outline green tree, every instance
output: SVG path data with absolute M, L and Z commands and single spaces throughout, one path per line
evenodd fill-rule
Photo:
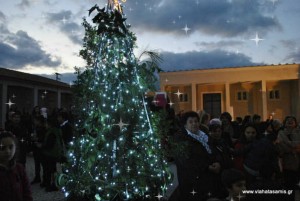
M 171 175 L 169 171 L 161 149 L 160 134 L 154 129 L 158 127 L 153 124 L 153 114 L 148 109 L 145 99 L 145 94 L 150 90 L 154 90 L 154 84 L 156 80 L 154 73 L 160 70 L 158 66 L 160 59 L 155 52 L 146 52 L 150 59 L 143 61 L 135 56 L 133 51 L 136 46 L 136 37 L 130 30 L 120 10 L 109 7 L 101 9 L 96 5 L 90 9 L 89 14 L 98 12 L 92 20 L 95 26 L 88 23 L 86 19 L 82 20 L 86 32 L 84 39 L 83 49 L 79 54 L 87 61 L 87 66 L 82 72 L 76 68 L 78 78 L 75 84 L 75 91 L 76 138 L 72 143 L 68 152 L 68 162 L 63 166 L 64 174 L 60 175 L 59 180 L 68 200 L 157 200 L 159 196 L 163 195 L 171 179 Z

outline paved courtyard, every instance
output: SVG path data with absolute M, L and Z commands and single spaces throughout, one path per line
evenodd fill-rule
M 33 200 L 36 201 L 65 201 L 63 193 L 59 191 L 51 192 L 46 192 L 44 188 L 41 188 L 39 183 L 37 184 L 31 185 L 32 189 Z M 32 181 L 35 175 L 34 174 L 34 163 L 32 155 L 28 155 L 27 158 L 26 170 L 29 178 L 29 181 Z

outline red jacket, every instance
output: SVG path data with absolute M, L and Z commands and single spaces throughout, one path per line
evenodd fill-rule
M 10 168 L 8 169 L 2 166 L 0 166 L 0 201 L 31 201 L 33 200 L 31 192 L 30 184 L 29 184 L 27 175 L 23 166 L 22 165 L 17 163 Z

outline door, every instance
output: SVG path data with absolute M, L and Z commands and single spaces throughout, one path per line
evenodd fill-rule
M 206 94 L 203 94 L 203 109 L 212 116 L 210 117 L 212 118 L 218 118 L 220 116 L 221 112 L 221 93 L 210 93 Z

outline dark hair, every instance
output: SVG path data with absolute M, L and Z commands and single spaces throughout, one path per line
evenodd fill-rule
M 6 138 L 10 138 L 13 139 L 14 142 L 16 147 L 16 152 L 14 156 L 11 161 L 11 164 L 15 163 L 16 159 L 17 152 L 18 148 L 17 150 L 17 145 L 18 145 L 16 137 L 10 132 L 8 131 L 1 131 L 0 129 L 0 144 L 2 140 L 2 139 Z
M 254 114 L 252 118 L 252 121 L 254 121 L 258 119 L 261 119 L 261 116 L 257 114 Z
M 40 110 L 40 106 L 35 106 L 32 110 L 32 114 L 33 116 L 40 115 Z M 35 110 L 36 110 L 37 107 L 39 110 L 38 109 L 38 113 L 37 115 Z
M 187 123 L 188 118 L 192 117 L 192 118 L 196 117 L 198 121 L 200 120 L 199 116 L 196 112 L 192 111 L 191 111 L 184 113 L 181 120 L 183 126 L 184 125 Z
M 245 115 L 242 121 L 242 125 L 244 125 L 248 124 L 252 122 L 251 117 L 250 115 Z
M 232 117 L 230 113 L 228 112 L 224 112 L 220 115 L 220 119 L 225 118 L 229 120 L 230 122 L 232 119 Z
M 22 115 L 20 111 L 15 111 L 12 115 L 12 117 L 14 117 L 18 115 L 19 116 L 21 116 Z
M 238 116 L 237 118 L 236 116 L 236 120 L 238 123 L 242 123 L 243 119 L 242 117 Z
M 245 181 L 245 177 L 243 173 L 239 170 L 231 168 L 232 169 L 227 169 L 223 171 L 221 175 L 221 179 L 223 183 L 226 188 L 232 188 L 232 185 L 237 182 L 240 181 Z
M 201 123 L 205 123 L 205 121 L 209 120 L 210 116 L 208 113 L 204 113 L 202 116 L 201 121 Z
M 250 123 L 246 124 L 245 126 L 243 126 L 241 135 L 240 136 L 240 140 L 242 143 L 246 143 L 247 141 L 245 134 L 246 129 L 249 127 L 250 127 L 254 128 L 256 132 L 256 137 L 254 138 L 258 139 L 259 135 L 259 133 L 258 129 L 256 125 L 252 123 Z
M 290 118 L 292 118 L 295 122 L 296 126 L 298 126 L 298 124 L 297 120 L 295 116 L 286 116 L 283 122 L 283 127 L 286 127 L 286 121 Z

